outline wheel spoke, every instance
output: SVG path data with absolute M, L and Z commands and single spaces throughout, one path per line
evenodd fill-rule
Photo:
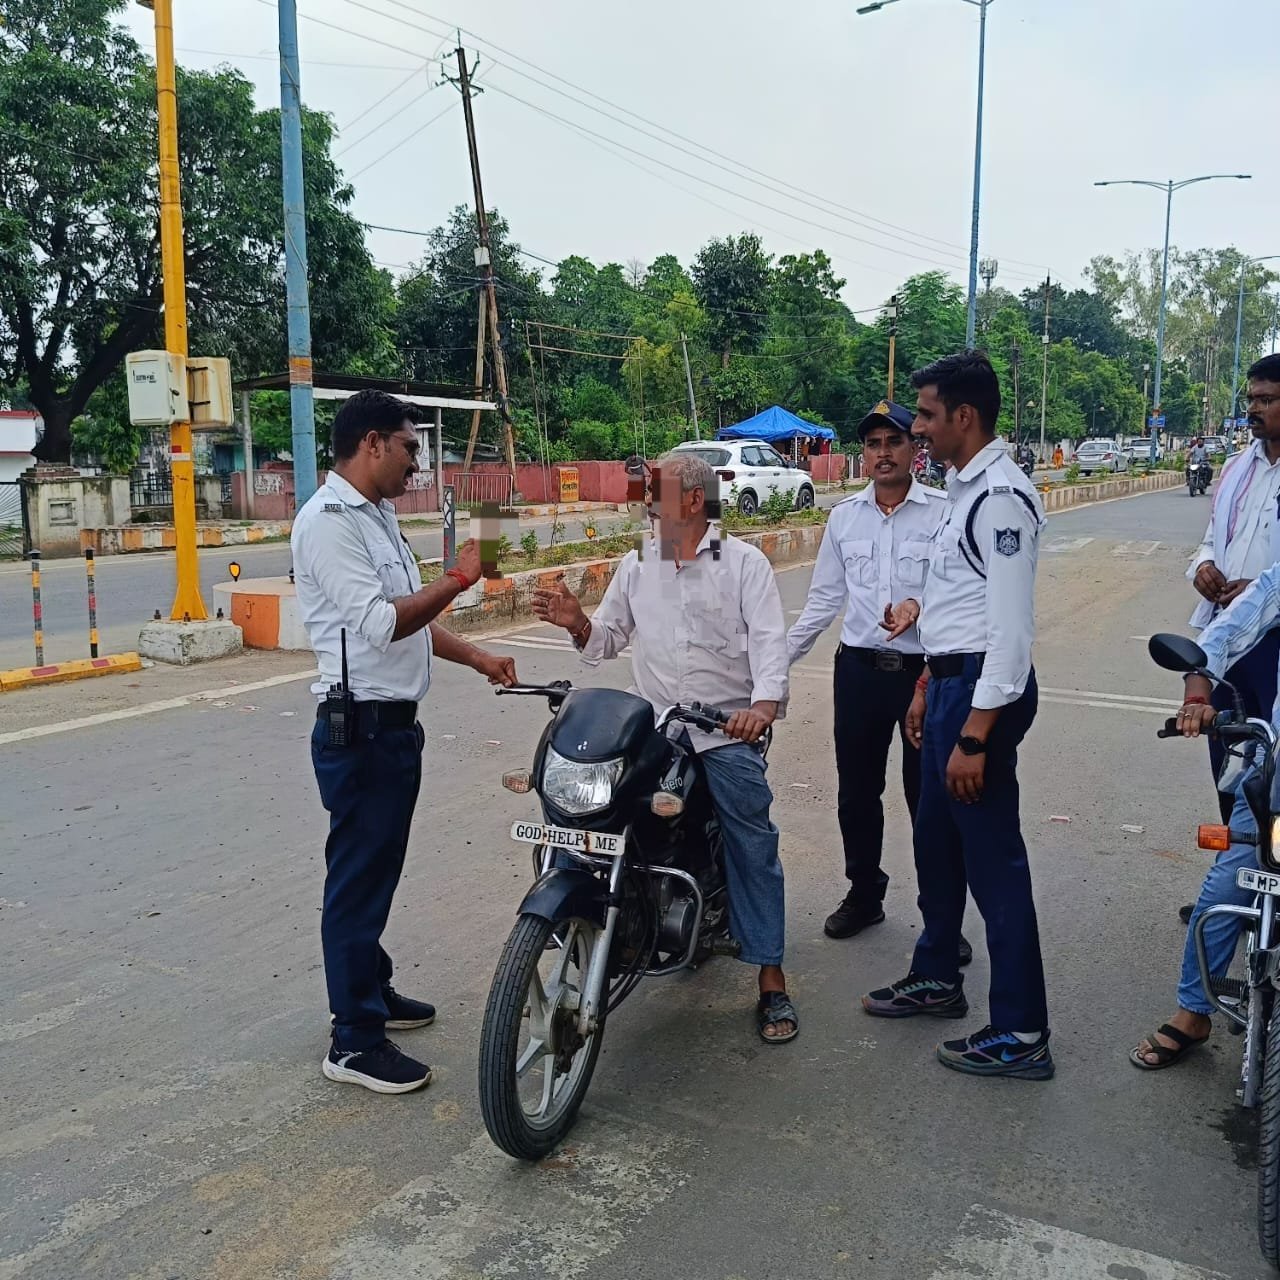
M 552 1103 L 554 1092 L 554 1087 L 557 1076 L 557 1067 L 554 1055 L 550 1055 L 546 1061 L 541 1100 L 536 1116 L 545 1117 Z
M 552 1056 L 545 1040 L 538 1038 L 531 1038 L 530 1042 L 516 1063 L 516 1075 L 518 1079 L 523 1078 L 536 1063 L 545 1058 Z

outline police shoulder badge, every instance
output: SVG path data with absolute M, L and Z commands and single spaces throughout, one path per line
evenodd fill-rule
M 1020 553 L 1021 545 L 1021 530 L 1010 528 L 1008 529 L 994 529 L 994 536 L 995 549 L 1000 554 L 1007 557 L 1013 557 Z

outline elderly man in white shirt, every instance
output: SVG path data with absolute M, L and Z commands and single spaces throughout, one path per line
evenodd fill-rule
M 1202 598 L 1190 620 L 1193 627 L 1205 628 L 1280 556 L 1280 418 L 1272 398 L 1280 389 L 1280 356 L 1271 355 L 1257 362 L 1248 370 L 1250 402 L 1249 423 L 1254 437 L 1249 447 L 1226 464 L 1214 490 L 1212 514 L 1201 545 L 1186 574 Z M 1280 656 L 1280 629 L 1271 629 L 1226 672 L 1226 680 L 1240 690 L 1249 716 L 1268 717 L 1277 692 L 1277 661 Z M 1216 737 L 1209 738 L 1210 763 L 1215 781 L 1222 763 L 1222 749 Z M 1218 793 L 1223 822 L 1229 821 L 1235 796 Z M 1212 705 L 1220 710 L 1231 706 L 1230 697 L 1218 687 L 1214 689 Z M 1262 399 L 1268 399 L 1264 412 L 1255 411 Z
M 783 609 L 772 567 L 759 549 L 732 537 L 722 541 L 708 514 L 718 488 L 713 469 L 695 453 L 676 452 L 659 459 L 652 478 L 658 531 L 622 560 L 600 605 L 590 619 L 562 580 L 554 590 L 536 591 L 532 606 L 540 618 L 567 630 L 589 666 L 617 656 L 630 643 L 634 692 L 661 710 L 677 702 L 707 702 L 731 713 L 722 735 L 690 730 L 723 832 L 731 928 L 745 963 L 760 966 L 756 1029 L 768 1044 L 784 1043 L 798 1034 L 798 1015 L 787 991 L 782 965 L 785 935 L 785 899 L 778 831 L 768 816 L 772 800 L 760 741 L 775 719 L 783 715 L 788 694 L 788 660 Z
M 791 663 L 804 657 L 827 627 L 844 612 L 834 666 L 834 737 L 839 788 L 838 812 L 849 891 L 823 924 L 828 938 L 850 938 L 885 919 L 883 904 L 889 881 L 881 866 L 884 824 L 883 801 L 889 750 L 896 730 L 901 738 L 903 792 L 913 822 L 920 790 L 920 755 L 905 733 L 905 718 L 924 667 L 923 649 L 915 626 L 889 641 L 882 625 L 887 608 L 922 591 L 934 537 L 946 514 L 945 493 L 917 482 L 912 475 L 915 447 L 911 434 L 915 413 L 901 405 L 881 400 L 860 423 L 857 430 L 873 483 L 832 508 L 814 568 L 805 607 L 787 635 Z M 961 963 L 973 957 L 969 943 L 961 938 Z

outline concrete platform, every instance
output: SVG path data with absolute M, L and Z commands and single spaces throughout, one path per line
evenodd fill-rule
M 182 666 L 209 661 L 240 653 L 243 648 L 243 638 L 240 626 L 224 619 L 214 619 L 201 622 L 154 621 L 145 625 L 139 637 L 138 652 L 144 657 L 160 662 Z
M 270 577 L 217 584 L 214 588 L 215 602 L 242 633 L 245 648 L 310 652 L 310 645 L 299 614 L 294 584 L 286 577 Z

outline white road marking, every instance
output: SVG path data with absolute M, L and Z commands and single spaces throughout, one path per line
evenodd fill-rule
M 1001 1280 L 1226 1280 L 1226 1276 L 1181 1262 L 1121 1246 L 1025 1218 L 1018 1218 L 976 1205 L 966 1215 L 947 1261 L 933 1271 L 929 1280 L 971 1280 L 975 1277 L 989 1277 Z
M 1175 698 L 1157 698 L 1117 694 L 1109 692 L 1059 688 L 1040 686 L 1040 692 L 1047 694 L 1059 695 L 1070 698 L 1102 698 L 1113 702 L 1147 704 L 1162 708 L 1179 705 Z
M 1112 556 L 1132 555 L 1149 556 L 1162 545 L 1157 541 L 1124 541 L 1114 545 L 1112 549 Z
M 1045 703 L 1077 706 L 1120 711 L 1131 713 L 1138 712 L 1153 714 L 1168 718 L 1176 709 L 1176 704 L 1171 703 L 1163 707 L 1151 705 L 1140 705 L 1082 698 L 1042 695 L 1039 700 Z
M 1075 538 L 1057 538 L 1045 547 L 1046 552 L 1052 554 L 1068 553 L 1080 550 L 1094 541 L 1094 537 L 1077 537 Z
M 273 677 L 259 681 L 204 691 L 65 721 L 36 726 L 0 734 L 0 745 L 25 741 L 134 718 L 172 709 L 178 709 L 198 703 L 233 698 L 243 694 L 316 677 L 319 671 L 314 669 Z

